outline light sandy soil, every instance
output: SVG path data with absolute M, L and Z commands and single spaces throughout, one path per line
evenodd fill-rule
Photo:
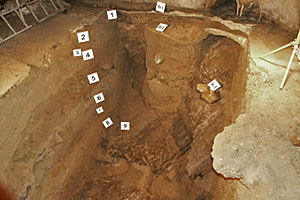
M 187 92 L 187 101 L 182 113 L 163 114 L 146 105 L 142 90 L 146 69 L 145 41 L 143 41 L 144 28 L 162 20 L 174 25 L 167 34 L 172 39 L 172 34 L 179 34 L 183 27 L 191 27 L 197 30 L 213 23 L 208 19 L 203 20 L 203 15 L 185 23 L 186 19 L 152 14 L 120 14 L 120 21 L 108 23 L 105 19 L 105 15 L 99 18 L 104 9 L 76 8 L 66 15 L 60 15 L 30 30 L 1 46 L 0 98 L 0 134 L 1 138 L 0 155 L 3 161 L 0 165 L 0 176 L 12 189 L 18 197 L 32 199 L 76 199 L 80 200 L 111 199 L 231 199 L 297 199 L 299 184 L 299 148 L 291 146 L 287 133 L 299 131 L 299 115 L 300 78 L 299 67 L 295 62 L 284 90 L 278 90 L 285 68 L 267 63 L 258 59 L 258 56 L 291 41 L 296 35 L 273 25 L 261 25 L 254 27 L 249 37 L 250 65 L 247 71 L 248 81 L 244 101 L 246 106 L 236 123 L 228 127 L 218 136 L 236 134 L 239 142 L 250 146 L 236 154 L 220 154 L 224 160 L 229 157 L 228 166 L 235 157 L 239 164 L 250 162 L 244 165 L 243 177 L 250 191 L 238 181 L 226 180 L 212 171 L 210 153 L 211 145 L 214 135 L 235 119 L 239 113 L 241 99 L 232 98 L 242 96 L 245 80 L 241 71 L 235 74 L 236 67 L 248 62 L 240 45 L 226 38 L 208 38 L 201 49 L 202 69 L 198 71 L 194 82 L 188 82 L 181 92 Z M 210 106 L 202 101 L 192 87 L 198 81 L 207 81 L 216 75 L 224 84 L 221 94 L 222 100 Z M 96 59 L 87 64 L 73 58 L 71 50 L 79 47 L 89 48 L 90 43 L 78 45 L 73 30 L 90 30 L 95 39 L 92 46 L 95 50 Z M 108 107 L 105 116 L 112 116 L 115 120 L 116 126 L 107 131 L 100 125 L 104 117 L 96 116 L 92 95 L 101 90 L 108 95 L 104 105 Z M 231 26 L 243 29 L 233 31 L 214 21 L 213 27 L 228 31 L 238 38 L 246 38 L 249 25 L 231 24 Z M 87 83 L 86 74 L 99 70 L 102 76 L 101 84 L 92 87 Z M 267 58 L 281 65 L 285 65 L 291 53 L 290 49 Z M 132 132 L 119 132 L 119 121 L 132 121 Z M 195 171 L 189 176 L 186 168 L 189 154 L 195 165 Z M 154 32 L 149 37 L 154 43 L 148 56 L 156 53 L 155 47 L 159 45 Z M 181 58 L 175 54 L 172 67 L 183 70 L 176 60 Z M 156 78 L 172 84 L 172 78 L 166 80 L 158 70 Z M 219 148 L 222 153 L 231 148 L 231 143 L 223 145 Z M 174 50 L 179 46 L 176 40 L 170 40 Z M 189 46 L 182 46 L 182 52 L 188 55 Z M 205 130 L 195 129 L 201 123 L 207 126 Z M 152 60 L 148 59 L 148 67 L 156 68 Z M 187 59 L 188 66 L 194 66 L 193 60 Z M 209 34 L 204 32 L 202 40 Z M 127 53 L 122 52 L 123 44 Z M 200 167 L 196 165 L 200 157 Z M 204 154 L 197 154 L 195 149 Z M 248 182 L 254 181 L 249 187 Z
M 248 189 L 238 183 L 237 191 L 240 199 L 288 199 L 290 200 L 299 198 L 300 184 L 299 178 L 300 164 L 300 148 L 292 145 L 289 139 L 289 135 L 300 134 L 300 118 L 299 114 L 300 106 L 300 81 L 300 66 L 296 58 L 295 58 L 285 86 L 283 90 L 279 90 L 280 85 L 284 75 L 286 67 L 291 55 L 292 51 L 291 47 L 275 54 L 265 57 L 268 62 L 260 59 L 258 57 L 270 51 L 288 43 L 295 38 L 295 33 L 290 33 L 272 25 L 259 25 L 253 28 L 250 37 L 250 65 L 248 71 L 248 77 L 246 97 L 247 97 L 247 106 L 244 113 L 239 116 L 236 122 L 232 126 L 226 127 L 224 131 L 216 137 L 212 154 L 214 158 L 214 169 L 228 177 L 240 177 L 242 183 L 247 185 Z

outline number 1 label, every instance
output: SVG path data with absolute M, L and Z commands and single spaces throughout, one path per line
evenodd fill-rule
M 109 21 L 110 20 L 117 19 L 117 14 L 116 10 L 109 10 L 111 11 L 107 11 L 107 16 Z

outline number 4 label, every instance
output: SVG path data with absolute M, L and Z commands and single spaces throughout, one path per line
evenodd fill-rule
M 113 125 L 113 123 L 111 119 L 112 118 L 108 118 L 106 119 L 101 123 L 103 124 L 105 128 L 107 128 Z
M 92 49 L 87 50 L 82 52 L 83 59 L 84 61 L 93 59 L 94 57 L 94 55 Z
M 117 14 L 116 10 L 109 10 L 111 11 L 107 11 L 107 16 L 109 21 L 110 20 L 117 19 Z
M 89 35 L 88 31 L 83 31 L 85 32 L 81 32 L 77 33 L 78 43 L 88 42 L 89 40 Z
M 157 2 L 156 7 L 156 11 L 159 12 L 164 13 L 166 6 L 166 4 L 161 2 Z

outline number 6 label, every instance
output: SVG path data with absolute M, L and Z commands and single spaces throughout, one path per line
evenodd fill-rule
M 109 10 L 111 11 L 107 11 L 107 16 L 109 21 L 110 20 L 117 19 L 117 14 L 116 10 Z
M 81 32 L 77 33 L 78 43 L 88 42 L 89 40 L 89 35 L 88 31 L 83 31 L 85 32 Z
M 96 104 L 101 102 L 105 100 L 103 93 L 101 91 L 101 93 L 94 95 L 94 99 L 96 103 Z
M 82 52 L 82 56 L 84 61 L 93 59 L 94 57 L 92 49 L 90 49 Z

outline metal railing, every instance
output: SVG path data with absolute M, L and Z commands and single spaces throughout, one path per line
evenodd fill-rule
M 2 39 L 0 35 L 0 44 L 27 30 L 36 24 L 35 22 L 33 25 L 28 25 L 23 14 L 22 9 L 25 8 L 28 10 L 33 17 L 36 22 L 41 22 L 50 17 L 58 13 L 59 12 L 64 10 L 64 8 L 59 1 L 60 0 L 44 0 L 44 3 L 50 3 L 47 5 L 49 5 L 56 11 L 51 13 L 47 11 L 46 7 L 42 4 L 41 0 L 33 0 L 26 3 L 22 5 L 20 5 L 19 0 L 15 0 L 16 4 L 16 7 L 8 11 L 5 11 L 1 13 L 1 9 L 0 12 L 0 19 L 2 19 L 12 33 L 12 34 Z M 15 27 L 14 28 L 14 24 L 7 19 L 7 15 L 14 13 L 15 13 L 19 20 L 23 23 L 24 27 L 20 30 L 17 31 Z M 37 12 L 36 14 L 33 8 L 31 8 L 35 5 L 37 5 L 36 10 L 40 7 L 45 15 L 45 17 L 38 17 Z M 0 32 L 1 34 L 1 30 L 0 28 Z

